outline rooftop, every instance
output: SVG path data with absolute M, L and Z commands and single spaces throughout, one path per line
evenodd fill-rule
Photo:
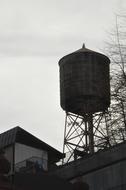
M 53 160 L 55 162 L 59 161 L 62 157 L 63 159 L 64 154 L 63 154 L 51 146 L 42 141 L 30 133 L 18 126 L 16 127 L 15 127 L 11 129 L 0 134 L 0 149 L 2 149 L 11 145 L 15 144 L 16 142 L 27 145 L 28 146 L 29 146 L 40 149 L 47 151 L 48 153 L 49 159 L 51 156 L 51 160 Z

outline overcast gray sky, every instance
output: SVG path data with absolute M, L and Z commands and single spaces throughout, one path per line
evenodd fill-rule
M 126 8 L 126 0 L 44 0 L 0 0 L 0 133 L 12 127 L 19 126 L 27 130 L 51 145 L 60 150 L 62 150 L 65 115 L 65 114 L 60 107 L 59 82 L 59 74 L 58 61 L 62 56 L 81 48 L 83 42 L 85 42 L 88 48 L 98 51 L 104 48 L 104 43 L 107 39 L 107 31 L 111 30 L 115 23 L 115 13 L 125 12 Z

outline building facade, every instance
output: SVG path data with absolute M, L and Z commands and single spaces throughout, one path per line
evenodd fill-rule
M 0 150 L 3 150 L 5 154 L 6 158 L 7 158 L 11 165 L 11 169 L 10 174 L 14 174 L 16 172 L 25 172 L 29 170 L 34 170 L 35 168 L 39 170 L 39 169 L 44 171 L 46 172 L 51 168 L 49 167 L 55 166 L 55 163 L 59 161 L 63 156 L 63 154 L 34 136 L 23 129 L 19 127 L 15 127 L 1 134 L 0 135 Z
M 69 181 L 73 183 L 80 181 L 81 181 L 88 184 L 90 190 L 125 190 L 126 188 L 126 143 L 122 143 L 108 149 L 100 151 L 91 156 L 84 157 L 78 160 L 72 162 L 65 165 L 61 168 L 56 170 L 53 174 L 60 176 L 60 177 Z

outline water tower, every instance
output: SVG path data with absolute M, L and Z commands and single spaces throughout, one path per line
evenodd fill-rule
M 66 112 L 66 116 L 64 136 L 64 141 L 63 152 L 69 152 L 68 156 L 67 161 L 72 161 L 70 160 L 76 159 L 89 154 L 93 154 L 97 150 L 109 145 L 108 134 L 104 134 L 106 133 L 103 126 L 102 120 L 110 104 L 110 90 L 109 67 L 110 61 L 108 57 L 103 54 L 87 49 L 84 44 L 82 48 L 72 53 L 61 58 L 59 62 L 60 72 L 60 102 L 62 109 Z

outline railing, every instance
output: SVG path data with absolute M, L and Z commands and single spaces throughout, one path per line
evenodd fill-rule
M 35 157 L 31 157 L 27 159 L 16 164 L 15 165 L 15 172 L 32 172 L 43 171 L 47 171 L 47 160 L 43 159 L 44 158 Z

